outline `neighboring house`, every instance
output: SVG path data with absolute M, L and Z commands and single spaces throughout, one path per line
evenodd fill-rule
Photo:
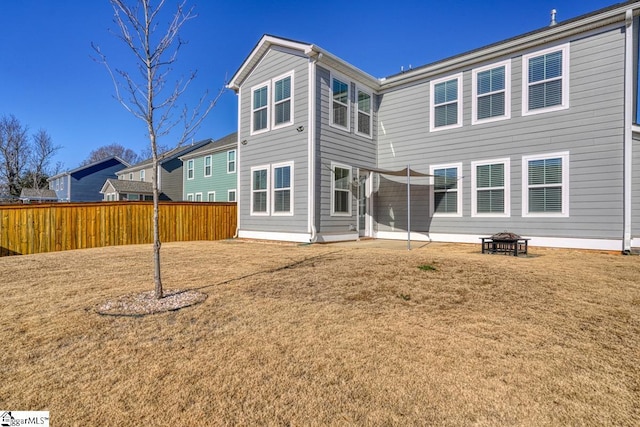
M 235 132 L 220 139 L 209 143 L 181 157 L 184 172 L 183 181 L 183 200 L 189 201 L 236 202 L 237 168 L 237 134 Z
M 21 194 L 19 198 L 23 203 L 30 203 L 35 202 L 39 203 L 44 202 L 55 202 L 58 200 L 57 195 L 55 191 L 51 189 L 44 189 L 24 188 L 21 190 Z
M 183 192 L 183 166 L 180 157 L 185 155 L 207 144 L 212 141 L 210 138 L 187 145 L 183 145 L 173 149 L 159 156 L 159 163 L 158 186 L 160 193 L 160 200 L 181 201 Z M 147 159 L 120 171 L 116 174 L 118 180 L 131 181 L 137 181 L 151 183 L 152 179 L 153 163 L 152 159 Z M 103 200 L 107 200 L 107 194 L 119 193 L 116 188 L 106 189 L 107 183 L 103 181 L 104 196 Z M 115 196 L 117 200 L 123 200 L 123 197 Z M 130 192 L 126 189 L 127 194 L 135 194 Z M 145 194 L 143 191 L 138 194 Z
M 130 166 L 128 163 L 116 156 L 112 156 L 93 163 L 65 172 L 53 176 L 48 179 L 50 189 L 56 191 L 58 201 L 82 202 L 85 201 L 99 201 L 103 198 L 100 191 L 106 179 L 112 178 L 116 178 L 116 173 L 121 170 Z
M 151 182 L 123 180 L 119 179 L 107 179 L 100 192 L 104 195 L 103 201 L 122 201 L 126 200 L 130 201 L 147 200 L 153 200 L 153 190 Z
M 640 1 L 621 4 L 382 79 L 376 79 L 316 45 L 266 35 L 261 39 L 228 84 L 238 93 L 239 110 L 238 147 L 238 236 L 303 242 L 349 240 L 364 236 L 405 240 L 409 231 L 415 240 L 480 243 L 478 238 L 506 230 L 531 238 L 532 245 L 629 251 L 640 246 L 640 129 L 636 120 L 638 45 Z M 416 172 L 411 178 L 409 213 L 407 192 L 407 165 Z

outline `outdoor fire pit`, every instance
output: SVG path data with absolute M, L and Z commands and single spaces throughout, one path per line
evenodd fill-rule
M 496 254 L 498 253 L 516 256 L 520 254 L 527 255 L 528 247 L 528 238 L 523 238 L 517 234 L 505 231 L 503 232 L 497 233 L 489 237 L 481 238 L 482 244 L 482 253 Z

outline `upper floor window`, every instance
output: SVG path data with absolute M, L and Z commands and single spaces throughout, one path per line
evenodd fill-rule
M 64 178 L 60 178 L 60 190 L 64 190 L 64 180 L 65 180 Z
M 474 124 L 510 118 L 510 113 L 511 107 L 510 103 L 511 91 L 510 85 L 511 61 L 509 60 L 498 64 L 492 64 L 486 67 L 474 69 L 472 75 L 472 92 L 473 96 L 472 111 L 472 124 Z
M 333 168 L 332 193 L 332 206 L 331 215 L 344 215 L 351 216 L 351 167 L 339 165 L 334 165 Z
M 509 184 L 510 170 L 510 159 L 495 160 L 476 162 L 471 162 L 472 174 L 472 216 L 510 216 L 510 188 Z
M 455 164 L 432 166 L 430 168 L 430 174 L 433 175 L 432 208 L 432 212 L 434 216 L 462 216 L 462 197 L 461 174 L 462 165 L 459 163 Z
M 291 123 L 291 76 L 286 77 L 275 81 L 274 86 L 274 127 L 284 124 Z
M 524 115 L 569 108 L 569 102 L 568 92 L 569 86 L 569 43 L 561 46 L 548 49 L 523 56 L 523 103 L 522 110 Z
M 215 191 L 212 191 L 207 193 L 207 201 L 210 202 L 215 202 L 216 200 Z
M 350 85 L 347 83 L 334 77 L 332 80 L 332 97 L 331 120 L 331 124 L 337 126 L 344 128 L 348 130 L 349 128 L 350 105 L 349 101 Z
M 569 216 L 568 196 L 569 188 L 569 152 L 535 156 L 523 156 L 523 216 Z
M 129 180 L 132 181 L 133 179 L 133 173 L 131 173 L 133 172 L 129 173 Z
M 430 130 L 432 131 L 453 128 L 462 126 L 462 73 L 433 81 L 430 84 L 431 99 L 430 118 Z
M 264 86 L 252 90 L 252 132 L 257 132 L 263 130 L 268 130 L 268 86 Z
M 372 114 L 371 95 L 359 89 L 357 91 L 357 104 L 358 108 L 357 127 L 357 133 L 371 137 L 372 132 Z
M 227 173 L 235 173 L 236 171 L 236 150 L 231 150 L 227 152 Z
M 140 181 L 145 181 L 145 171 L 143 168 L 139 173 L 139 177 Z
M 213 156 L 209 155 L 204 157 L 204 176 L 209 178 L 212 174 L 212 157 Z
M 194 179 L 194 161 L 195 160 L 191 159 L 187 161 L 187 179 L 192 180 L 190 179 Z

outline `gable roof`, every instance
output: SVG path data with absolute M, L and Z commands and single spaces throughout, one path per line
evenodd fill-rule
M 50 189 L 22 188 L 20 196 L 20 200 L 46 200 L 57 201 L 57 196 L 55 191 Z
M 181 145 L 159 156 L 159 166 L 182 155 L 184 155 L 208 143 L 213 140 L 209 138 L 187 145 Z M 130 166 L 115 173 L 116 175 L 120 175 L 151 167 L 153 163 L 152 157 Z
M 80 166 L 74 169 L 66 171 L 50 177 L 46 180 L 50 182 L 55 179 L 68 175 L 72 175 L 95 167 L 101 164 L 106 163 L 113 163 L 114 160 L 122 164 L 126 167 L 128 167 L 131 165 L 117 156 L 111 156 L 86 165 Z
M 182 160 L 190 159 L 194 158 L 219 151 L 222 151 L 237 147 L 238 142 L 237 133 L 236 131 L 217 140 L 212 140 L 208 143 L 197 149 L 192 151 L 189 153 L 179 157 Z
M 153 187 L 151 182 L 139 181 L 123 180 L 113 179 L 111 178 L 106 180 L 100 192 L 104 194 L 107 190 L 109 186 L 113 188 L 116 192 L 121 193 L 153 193 Z

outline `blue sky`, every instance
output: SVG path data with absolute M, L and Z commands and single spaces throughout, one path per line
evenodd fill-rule
M 192 106 L 206 89 L 216 93 L 235 72 L 263 34 L 267 33 L 318 45 L 375 77 L 384 77 L 399 72 L 401 67 L 419 66 L 546 26 L 549 22 L 550 10 L 556 8 L 559 22 L 615 4 L 607 0 L 557 0 L 413 1 L 394 2 L 375 0 L 282 1 L 232 0 L 210 1 L 192 1 L 199 17 L 187 23 L 181 36 L 189 42 L 182 50 L 174 71 L 176 78 L 193 70 L 198 70 L 198 77 L 182 101 Z M 98 44 L 112 62 L 126 61 L 130 53 L 108 30 L 113 29 L 112 10 L 107 0 L 1 0 L 0 8 L 0 115 L 13 114 L 33 132 L 40 128 L 47 130 L 56 144 L 63 146 L 54 160 L 64 162 L 65 169 L 73 169 L 88 156 L 91 150 L 107 144 L 118 143 L 139 152 L 148 145 L 145 124 L 128 113 L 113 97 L 114 91 L 109 76 L 103 67 L 92 60 L 91 42 Z M 203 124 L 195 139 L 218 138 L 237 130 L 237 103 L 235 93 L 227 91 Z M 175 137 L 168 136 L 162 143 L 169 146 L 175 145 Z M 175 0 L 167 0 L 167 7 L 174 9 Z

